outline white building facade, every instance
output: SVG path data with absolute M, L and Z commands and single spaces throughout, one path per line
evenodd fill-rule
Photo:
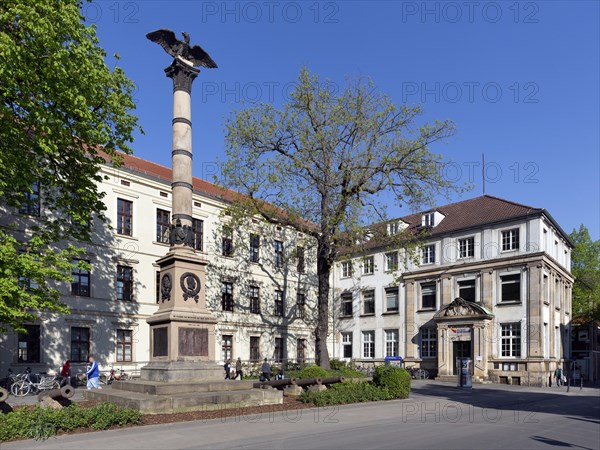
M 73 283 L 58 286 L 71 312 L 68 316 L 42 313 L 37 321 L 27 325 L 28 334 L 7 333 L 0 335 L 0 374 L 10 369 L 22 373 L 28 366 L 35 372 L 55 373 L 68 358 L 77 370 L 83 366 L 89 354 L 94 355 L 103 371 L 113 367 L 136 373 L 149 359 L 149 327 L 145 320 L 156 311 L 161 298 L 156 261 L 168 252 L 171 203 L 171 169 L 126 154 L 121 168 L 103 167 L 101 172 L 109 178 L 100 184 L 112 229 L 95 222 L 92 243 L 83 245 L 86 252 L 83 257 L 91 266 L 90 272 L 73 268 Z M 224 214 L 230 193 L 202 180 L 194 178 L 193 213 L 197 252 L 208 261 L 205 286 L 207 306 L 218 320 L 215 339 L 217 361 L 240 358 L 245 362 L 258 362 L 265 358 L 274 363 L 286 361 L 308 361 L 314 358 L 314 317 L 316 293 L 313 244 L 309 238 L 292 230 L 267 225 L 256 220 L 240 225 Z M 19 213 L 8 219 L 20 221 Z M 39 209 L 44 214 L 43 197 Z
M 573 282 L 569 269 L 572 243 L 547 211 L 518 204 L 490 196 L 483 196 L 399 219 L 386 224 L 388 234 L 406 230 L 423 233 L 415 258 L 409 258 L 403 249 L 387 247 L 384 240 L 374 239 L 337 264 L 334 276 L 335 298 L 334 356 L 362 364 L 381 362 L 388 356 L 402 356 L 406 366 L 422 367 L 442 379 L 455 379 L 457 357 L 471 357 L 474 380 L 516 384 L 545 385 L 556 367 L 570 358 L 571 291 Z

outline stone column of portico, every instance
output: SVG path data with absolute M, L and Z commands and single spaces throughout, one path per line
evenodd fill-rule
M 528 290 L 526 290 L 527 296 L 525 300 L 527 303 L 527 319 L 525 329 L 521 330 L 525 340 L 525 348 L 526 354 L 521 356 L 527 358 L 527 372 L 529 379 L 529 384 L 542 386 L 545 382 L 545 369 L 542 338 L 543 336 L 543 302 L 541 286 L 542 282 L 543 272 L 541 263 L 536 262 L 528 265 L 526 274 Z
M 215 361 L 215 325 L 217 321 L 206 307 L 205 290 L 205 272 L 207 260 L 195 252 L 195 238 L 192 214 L 192 146 L 191 91 L 193 81 L 200 71 L 178 57 L 165 70 L 166 75 L 173 80 L 172 163 L 172 223 L 170 227 L 170 251 L 156 262 L 160 265 L 160 299 L 158 311 L 147 319 L 151 334 L 150 363 L 140 370 L 142 380 L 165 382 L 177 381 L 188 382 L 221 380 L 222 369 Z
M 405 287 L 406 291 L 405 314 L 406 319 L 405 324 L 406 360 L 411 361 L 416 358 L 414 340 L 416 335 L 418 337 L 418 329 L 415 323 L 415 297 L 414 293 L 415 285 L 414 281 L 407 281 Z

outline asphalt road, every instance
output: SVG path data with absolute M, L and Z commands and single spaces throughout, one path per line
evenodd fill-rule
M 567 447 L 574 449 L 600 449 L 600 390 L 591 388 L 573 389 L 568 394 L 565 388 L 530 388 L 517 386 L 477 385 L 471 390 L 461 390 L 447 384 L 432 382 L 414 382 L 411 398 L 404 400 L 264 414 L 260 416 L 241 416 L 223 419 L 139 427 L 110 431 L 63 436 L 43 442 L 23 441 L 0 445 L 4 449 L 155 449 L 230 448 L 342 449 L 397 448 L 422 449 L 545 449 Z

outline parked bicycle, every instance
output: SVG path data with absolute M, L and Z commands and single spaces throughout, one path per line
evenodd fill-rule
M 409 373 L 410 374 L 412 379 L 428 379 L 429 377 L 429 373 L 426 369 L 420 368 L 414 366 L 412 367 L 407 367 L 406 369 Z
M 53 389 L 60 388 L 60 382 L 55 375 L 47 377 L 43 376 L 39 377 L 39 382 L 33 382 L 31 379 L 31 371 L 28 367 L 28 369 L 21 379 L 13 383 L 11 387 L 11 393 L 15 396 L 22 397 L 31 393 L 36 394 L 42 391 Z
M 14 374 L 12 370 L 12 369 L 9 368 L 6 377 L 0 380 L 0 387 L 4 388 L 10 391 L 11 386 L 17 381 L 20 380 L 20 374 Z
M 99 379 L 100 383 L 107 385 L 111 385 L 115 381 L 124 381 L 130 379 L 130 376 L 121 368 L 118 373 L 115 369 L 111 369 L 108 375 L 104 374 L 100 375 Z

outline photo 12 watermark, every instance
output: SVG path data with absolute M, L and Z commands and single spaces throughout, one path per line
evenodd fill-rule
M 424 23 L 444 23 L 449 24 L 464 23 L 488 23 L 493 24 L 501 22 L 506 22 L 524 24 L 539 24 L 540 10 L 539 2 L 525 1 L 480 2 L 476 1 L 403 1 L 401 5 L 401 23 L 417 22 Z
M 401 83 L 402 102 L 439 103 L 488 103 L 493 104 L 501 102 L 508 102 L 530 104 L 535 104 L 540 102 L 539 96 L 540 88 L 536 82 L 530 81 L 518 81 L 501 83 L 494 81 L 444 81 L 428 82 L 405 81 Z
M 97 1 L 83 2 L 81 6 L 81 13 L 86 23 L 96 24 L 102 21 L 109 21 L 116 24 L 135 24 L 140 22 L 140 2 L 126 1 L 109 1 Z
M 206 1 L 201 3 L 201 13 L 200 22 L 205 23 L 211 22 L 230 23 L 270 24 L 280 22 L 293 24 L 301 21 L 324 24 L 334 24 L 339 23 L 340 3 L 331 1 L 293 2 L 264 1 L 260 2 L 250 1 Z

